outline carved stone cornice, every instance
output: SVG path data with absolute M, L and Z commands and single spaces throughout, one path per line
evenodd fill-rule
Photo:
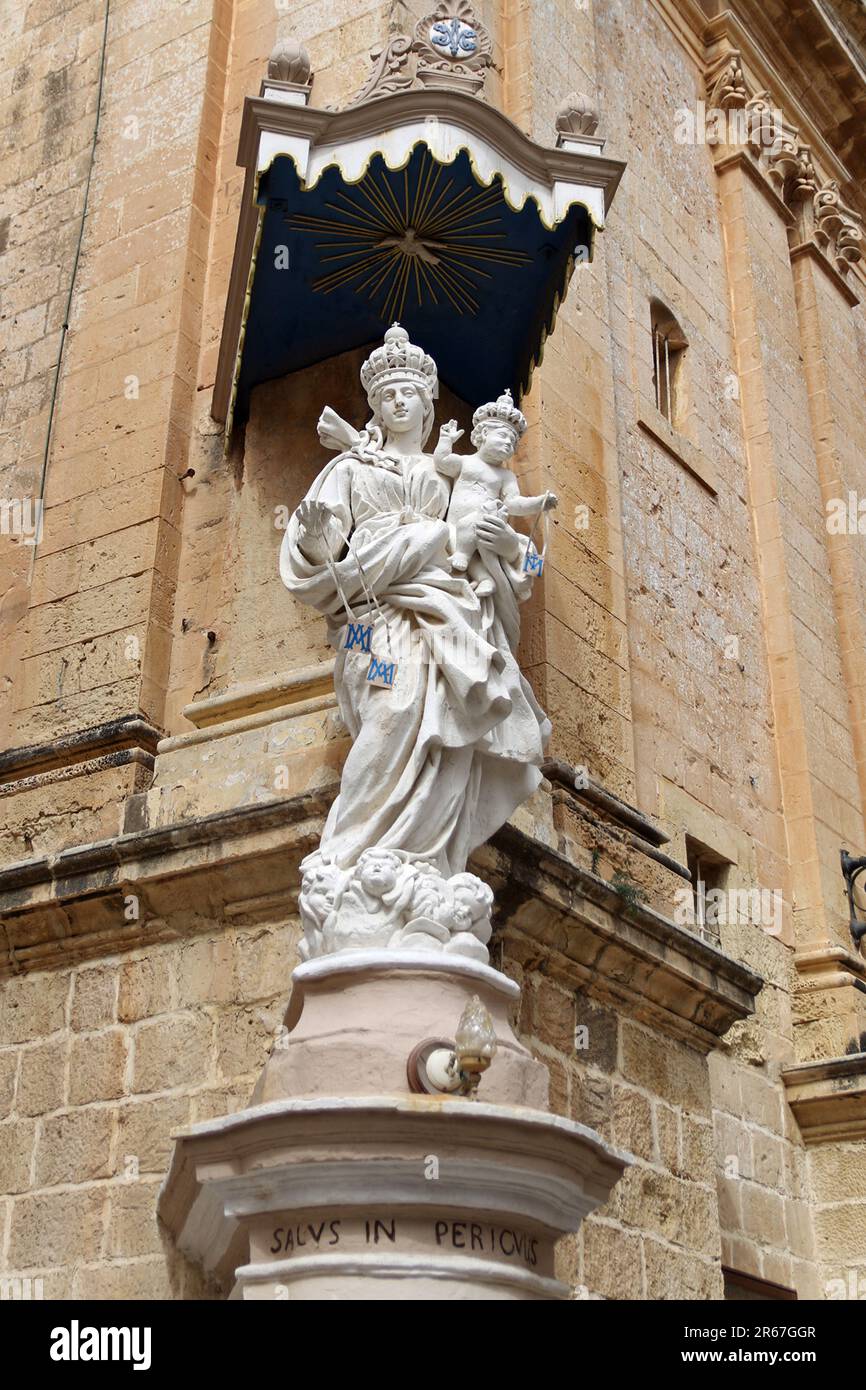
M 706 10 L 700 0 L 650 0 L 650 4 L 655 8 L 691 58 L 700 65 L 703 55 L 703 36 L 707 20 Z
M 733 8 L 726 8 L 706 22 L 703 32 L 705 74 L 735 53 L 751 96 L 758 92 L 770 92 L 777 105 L 783 108 L 786 120 L 799 130 L 804 141 L 810 145 L 826 174 L 847 184 L 851 181 L 851 174 L 838 150 L 830 143 L 822 128 L 820 115 L 807 109 L 795 93 L 804 87 L 786 78 L 778 43 L 762 33 L 757 20 L 752 21 L 738 11 L 751 7 L 739 4 L 736 13 Z M 814 66 L 815 55 L 811 54 L 811 61 Z
M 848 190 L 862 183 L 866 168 L 866 144 L 861 137 L 866 119 L 866 11 L 861 0 L 837 0 L 831 5 L 825 0 L 649 0 L 687 54 L 715 80 L 727 66 L 728 52 L 736 49 L 755 80 L 753 86 L 784 95 L 784 106 L 806 140 L 818 153 L 827 179 L 836 178 Z
M 627 1009 L 630 1015 L 703 1052 L 716 1048 L 732 1024 L 751 1015 L 763 981 L 754 971 L 639 901 L 628 902 L 607 882 L 509 824 L 474 859 L 497 893 L 496 931 L 519 957 L 545 947 L 548 973 L 601 1000 Z
M 24 746 L 0 752 L 0 795 L 21 789 L 22 784 L 63 778 L 91 770 L 95 764 L 106 767 L 135 762 L 152 771 L 160 732 L 140 715 L 132 714 L 96 726 L 92 726 L 44 743 Z
M 141 829 L 0 868 L 0 976 L 64 965 L 177 937 L 179 920 L 187 931 L 193 918 L 208 926 L 227 918 L 257 917 L 269 897 L 272 921 L 291 913 L 299 859 L 316 844 L 334 790 L 325 789 L 158 827 Z M 137 900 L 136 916 L 131 921 L 124 907 L 131 896 Z
M 538 1232 L 539 1270 L 476 1261 L 469 1250 L 466 1284 L 490 1286 L 490 1298 L 566 1299 L 568 1290 L 554 1280 L 552 1242 L 609 1199 L 612 1187 L 633 1160 L 579 1123 L 524 1106 L 495 1104 L 437 1095 L 368 1094 L 335 1098 L 325 1095 L 286 1097 L 188 1127 L 177 1136 L 171 1168 L 159 1195 L 159 1219 L 189 1259 L 227 1287 L 236 1273 L 235 1297 L 270 1297 L 298 1277 L 324 1278 L 332 1298 L 334 1277 L 363 1275 L 371 1260 L 366 1252 L 344 1257 L 336 1235 L 371 1210 L 396 1213 L 392 1230 L 424 1212 L 434 1186 L 436 1214 L 484 1211 L 489 1219 Z M 407 1281 L 419 1277 L 453 1281 L 464 1256 L 416 1248 L 408 1254 L 391 1250 L 390 1239 L 376 1259 L 380 1275 Z M 339 1210 L 330 1244 L 307 1258 L 294 1249 L 288 1258 L 273 1260 L 271 1237 L 296 1223 L 295 1212 Z M 459 1155 L 445 1160 L 434 1185 L 425 1178 L 422 1154 L 452 1154 L 459 1141 Z
M 332 787 L 122 835 L 0 868 L 0 977 L 130 950 L 226 921 L 282 920 L 295 910 L 300 860 L 315 846 L 336 788 Z M 500 891 L 499 931 L 516 940 L 536 942 L 551 952 L 553 970 L 704 1052 L 715 1047 L 733 1023 L 750 1015 L 763 981 L 754 971 L 639 902 L 628 902 L 608 883 L 509 824 L 473 858 L 473 865 Z M 138 900 L 139 915 L 131 922 L 123 911 L 130 894 Z
M 755 167 L 794 215 L 791 230 L 792 246 L 812 241 L 842 278 L 863 256 L 863 236 L 861 215 L 842 200 L 838 180 L 816 165 L 811 146 L 801 138 L 799 128 L 788 121 L 766 89 L 758 90 L 748 72 L 741 49 L 732 47 L 726 30 L 708 44 L 705 72 L 708 141 L 715 149 L 717 167 L 724 167 L 738 150 L 744 150 Z
M 196 700 L 183 708 L 183 716 L 198 730 L 209 730 L 216 725 L 234 726 L 233 721 L 279 710 L 284 707 L 298 708 L 311 702 L 321 700 L 335 705 L 334 676 L 334 658 L 308 667 L 292 670 L 272 676 L 266 680 L 234 685 L 226 692 Z M 159 751 L 163 752 L 170 744 L 189 740 L 191 735 L 183 733 L 161 742 Z
M 866 1052 L 844 1057 L 796 1065 L 781 1072 L 788 1100 L 807 1146 L 866 1139 Z

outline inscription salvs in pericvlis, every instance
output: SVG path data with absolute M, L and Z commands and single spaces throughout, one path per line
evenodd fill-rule
M 518 1229 L 462 1220 L 439 1219 L 422 1225 L 421 1230 L 412 1222 L 412 1233 L 398 1232 L 397 1219 L 393 1218 L 367 1218 L 362 1221 L 347 1221 L 340 1219 L 323 1219 L 274 1228 L 269 1249 L 272 1255 L 292 1254 L 304 1249 L 312 1251 L 337 1246 L 343 1243 L 373 1245 L 387 1244 L 396 1245 L 421 1235 L 425 1239 L 432 1238 L 437 1246 L 521 1260 L 531 1268 L 537 1264 L 537 1239 Z

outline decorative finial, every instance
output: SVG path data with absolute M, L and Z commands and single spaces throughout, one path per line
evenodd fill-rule
M 491 39 L 486 27 L 476 15 L 469 0 L 441 0 L 436 9 L 416 23 L 413 48 L 418 57 L 416 76 L 424 86 L 455 89 L 477 94 L 483 86 L 485 70 L 493 64 Z
M 575 138 L 594 135 L 598 125 L 598 113 L 590 99 L 580 92 L 573 92 L 567 96 L 557 111 L 555 126 L 560 137 Z
M 278 40 L 271 52 L 268 64 L 268 77 L 273 80 L 287 82 L 300 87 L 309 86 L 311 73 L 311 61 L 309 53 L 299 41 L 291 38 Z

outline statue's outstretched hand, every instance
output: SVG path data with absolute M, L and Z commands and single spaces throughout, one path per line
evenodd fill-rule
M 545 495 L 543 506 L 543 511 L 548 511 L 557 507 L 559 501 L 558 497 L 555 493 L 548 491 Z
M 447 442 L 451 447 L 464 433 L 463 429 L 459 428 L 456 420 L 452 419 L 441 426 L 439 438 L 441 442 Z
M 443 459 L 453 452 L 454 445 L 462 436 L 464 431 L 458 427 L 457 421 L 453 419 L 440 426 L 439 438 L 434 453 L 434 458 L 438 461 Z
M 332 552 L 330 541 L 333 531 L 331 523 L 335 521 L 334 513 L 327 505 L 319 501 L 307 499 L 299 505 L 295 514 L 298 524 L 298 543 L 306 555 L 311 559 L 318 562 L 324 561 Z

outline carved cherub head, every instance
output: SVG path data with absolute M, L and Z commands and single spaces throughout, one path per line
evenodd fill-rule
M 363 889 L 374 897 L 382 898 L 396 887 L 402 864 L 401 858 L 392 851 L 375 848 L 371 848 L 362 852 L 358 860 L 356 875 Z
M 450 920 L 453 909 L 453 901 L 446 881 L 440 874 L 430 871 L 423 871 L 418 873 L 415 881 L 413 899 L 413 913 L 450 925 Z
M 489 886 L 475 876 L 469 873 L 461 873 L 452 877 L 449 882 L 455 905 L 455 914 L 463 918 L 460 924 L 462 930 L 470 931 L 486 943 L 491 933 L 489 918 L 494 899 L 493 893 Z
M 321 927 L 333 908 L 342 875 L 336 866 L 320 862 L 305 869 L 303 876 L 302 889 L 299 895 L 299 905 L 303 919 Z
M 497 466 L 502 466 L 510 460 L 516 451 L 518 436 L 508 425 L 492 422 L 488 422 L 473 430 L 472 439 L 478 454 L 485 462 Z
M 488 915 L 493 905 L 494 895 L 490 887 L 474 875 L 469 873 L 460 873 L 450 878 L 450 885 L 456 901 L 463 905 L 469 911 L 473 921 L 483 916 Z

